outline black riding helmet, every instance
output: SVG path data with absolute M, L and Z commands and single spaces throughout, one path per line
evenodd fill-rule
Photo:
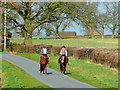
M 45 46 L 43 47 L 41 48 L 48 48 Z
M 63 48 L 65 48 L 64 44 L 62 47 Z

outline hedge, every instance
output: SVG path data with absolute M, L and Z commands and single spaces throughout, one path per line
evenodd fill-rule
M 118 55 L 120 50 L 116 49 L 96 49 L 92 52 L 91 56 L 92 62 L 100 64 L 109 66 L 114 68 L 118 68 Z
M 82 60 L 83 59 L 92 59 L 92 62 L 99 64 L 110 66 L 110 67 L 118 69 L 118 55 L 120 51 L 120 49 L 104 49 L 94 48 L 96 49 L 90 48 L 81 48 L 71 47 L 67 47 L 68 55 L 68 57 L 73 57 L 73 58 Z M 44 45 L 45 44 L 37 45 L 30 45 L 16 44 L 12 44 L 6 49 L 11 52 L 26 53 L 40 53 L 42 47 L 44 46 L 48 47 L 49 51 L 49 53 L 55 55 L 53 56 L 58 56 L 60 55 L 60 51 L 61 47 L 60 46 Z
M 40 53 L 40 52 L 43 46 L 44 48 L 44 46 L 48 47 L 49 52 L 50 54 L 50 50 L 49 49 L 53 46 L 51 45 L 43 45 L 45 44 L 37 45 L 31 45 L 17 44 L 11 44 L 8 48 L 7 46 L 7 51 L 13 52 L 24 53 Z
M 2 52 L 4 47 L 3 48 L 3 43 L 0 43 L 0 52 Z

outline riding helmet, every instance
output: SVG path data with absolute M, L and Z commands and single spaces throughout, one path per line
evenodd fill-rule
M 62 47 L 63 48 L 65 48 L 64 44 Z

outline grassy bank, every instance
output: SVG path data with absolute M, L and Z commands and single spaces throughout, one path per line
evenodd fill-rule
M 118 48 L 118 39 L 114 39 L 116 38 L 112 39 L 108 38 L 104 39 L 84 39 L 78 38 L 76 39 L 72 38 L 74 39 L 70 38 L 72 39 L 32 39 L 32 43 L 35 44 L 43 44 L 56 46 L 60 46 L 64 45 L 68 47 L 73 47 L 88 48 Z M 16 43 L 23 43 L 24 41 L 24 39 L 10 39 L 11 42 Z
M 9 63 L 8 62 L 3 60 L 2 63 L 2 81 L 3 83 L 2 84 L 3 88 L 50 88 L 50 87 L 38 81 L 38 80 L 31 76 L 27 73 L 14 65 Z
M 81 60 L 69 59 L 70 66 L 69 64 L 67 67 L 66 75 L 67 75 L 78 80 L 82 82 L 84 82 L 96 87 L 101 88 L 118 88 L 118 72 L 114 70 L 113 69 L 106 66 L 99 65 L 92 63 L 90 63 L 90 60 Z M 47 66 L 58 71 L 60 71 L 59 68 L 59 64 L 57 64 L 58 57 L 52 56 L 54 55 L 49 55 L 50 60 L 50 64 Z M 39 62 L 39 56 L 41 55 L 37 54 L 29 54 L 23 53 L 19 54 L 21 53 L 16 53 L 16 55 L 19 55 L 33 60 L 37 62 Z

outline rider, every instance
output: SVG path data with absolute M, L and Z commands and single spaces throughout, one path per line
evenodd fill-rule
M 60 51 L 60 55 L 61 55 L 59 59 L 58 58 L 58 63 L 60 63 L 60 60 L 62 56 L 66 56 L 66 63 L 68 63 L 67 51 L 65 46 L 63 45 Z
M 40 60 L 40 62 L 44 54 L 45 55 L 47 56 L 48 63 L 49 61 L 49 59 L 47 55 L 48 53 L 47 47 L 43 47 L 41 51 L 41 55 Z

